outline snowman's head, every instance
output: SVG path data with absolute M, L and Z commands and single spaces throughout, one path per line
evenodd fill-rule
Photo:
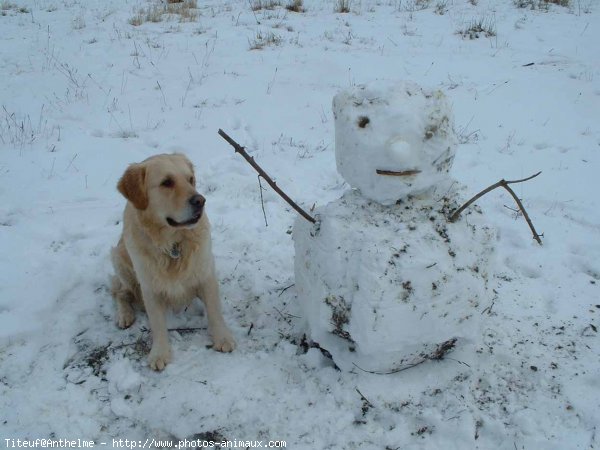
M 426 90 L 411 82 L 391 83 L 376 82 L 372 84 L 357 86 L 341 92 L 334 97 L 333 104 L 336 134 L 336 160 L 338 171 L 351 186 L 360 190 L 364 196 L 384 204 L 391 204 L 404 197 L 417 194 L 427 190 L 446 179 L 454 158 L 457 140 L 453 131 L 451 110 L 442 91 Z

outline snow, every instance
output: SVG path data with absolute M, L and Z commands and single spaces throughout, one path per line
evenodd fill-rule
M 495 272 L 492 266 L 495 232 L 472 214 L 466 219 L 450 224 L 447 220 L 448 213 L 461 205 L 455 191 L 441 198 L 426 195 L 406 199 L 393 206 L 384 206 L 366 199 L 356 191 L 348 191 L 339 199 L 315 210 L 318 221 L 314 226 L 302 218 L 297 218 L 294 227 L 295 257 L 295 277 L 298 300 L 303 308 L 311 339 L 330 352 L 338 367 L 349 370 L 357 366 L 383 372 L 397 369 L 418 360 L 422 354 L 431 354 L 438 345 L 456 338 L 458 346 L 470 345 L 480 337 L 481 310 L 493 301 L 493 293 L 487 289 L 488 279 Z
M 247 0 L 199 0 L 197 21 L 179 22 L 176 16 L 136 27 L 128 23 L 148 1 L 11 0 L 0 7 L 0 361 L 0 438 L 73 437 L 111 443 L 111 439 L 182 438 L 200 434 L 235 439 L 286 440 L 288 448 L 568 449 L 599 447 L 599 360 L 600 218 L 599 189 L 600 103 L 600 10 L 596 1 L 572 1 L 572 8 L 551 5 L 548 11 L 516 8 L 511 0 L 448 1 L 444 15 L 436 14 L 435 1 L 422 10 L 416 2 L 353 1 L 351 14 L 336 14 L 333 1 L 305 0 L 306 12 L 298 14 L 282 9 L 252 11 Z M 472 346 L 459 346 L 445 358 L 391 375 L 335 370 L 333 362 L 304 339 L 306 318 L 294 284 L 294 245 L 290 235 L 296 213 L 263 183 L 264 219 L 256 174 L 216 133 L 220 127 L 244 146 L 290 196 L 309 211 L 336 201 L 350 188 L 336 170 L 332 99 L 339 91 L 375 81 L 411 80 L 445 93 L 453 112 L 459 143 L 450 175 L 466 187 L 464 199 L 502 178 L 517 179 L 543 170 L 536 179 L 514 186 L 543 238 L 539 247 L 503 189 L 480 198 L 481 220 L 498 230 L 496 269 L 488 284 L 496 296 L 478 310 L 482 332 Z M 206 196 L 225 316 L 240 346 L 227 356 L 210 350 L 205 318 L 195 308 L 168 318 L 170 333 L 175 359 L 162 374 L 153 373 L 146 365 L 149 337 L 147 317 L 140 314 L 131 330 L 117 330 L 107 282 L 112 272 L 108 253 L 119 237 L 124 201 L 114 187 L 127 165 L 160 152 L 184 151 L 196 165 L 200 191 Z M 495 36 L 464 40 L 458 33 L 480 17 L 494 25 Z M 279 43 L 250 51 L 251 44 L 272 32 Z
M 412 194 L 419 194 L 433 187 L 438 187 L 448 181 L 447 175 L 455 156 L 457 139 L 454 133 L 452 113 L 444 95 L 440 90 L 424 89 L 415 83 L 405 82 L 379 82 L 356 86 L 342 91 L 335 96 L 333 102 L 333 112 L 335 120 L 335 152 L 338 171 L 349 185 L 360 190 L 363 196 L 384 204 L 392 204 L 397 200 Z M 394 176 L 378 174 L 382 170 L 410 173 L 403 176 Z

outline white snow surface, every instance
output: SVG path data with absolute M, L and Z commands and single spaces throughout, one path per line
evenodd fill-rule
M 305 0 L 305 13 L 292 13 L 282 7 L 253 11 L 246 0 L 201 0 L 196 21 L 180 22 L 176 16 L 135 26 L 128 22 L 151 3 L 144 0 L 13 0 L 0 3 L 0 408 L 0 439 L 50 437 L 91 439 L 111 445 L 111 438 L 133 439 L 219 436 L 229 439 L 285 440 L 293 449 L 468 449 L 586 449 L 600 446 L 600 344 L 598 334 L 600 307 L 600 152 L 600 7 L 594 0 L 571 1 L 571 8 L 550 5 L 548 11 L 517 8 L 511 0 L 448 1 L 442 12 L 431 2 L 369 0 L 352 3 L 350 14 L 335 13 L 333 0 Z M 488 281 L 497 294 L 489 305 L 480 304 L 482 332 L 472 348 L 460 347 L 445 357 L 389 376 L 334 369 L 332 361 L 302 340 L 306 319 L 294 285 L 292 227 L 296 213 L 262 182 L 266 227 L 256 174 L 216 132 L 221 127 L 246 148 L 292 198 L 309 210 L 339 199 L 349 188 L 336 170 L 331 102 L 336 92 L 373 81 L 411 80 L 443 91 L 452 107 L 459 144 L 450 175 L 466 186 L 464 199 L 500 179 L 520 179 L 541 170 L 540 177 L 514 186 L 544 241 L 539 247 L 506 191 L 496 190 L 477 201 L 484 220 L 498 230 L 496 275 Z M 119 237 L 124 200 L 114 188 L 127 164 L 161 152 L 184 151 L 196 165 L 200 191 L 207 197 L 225 317 L 237 337 L 238 349 L 227 356 L 210 350 L 205 318 L 192 309 L 168 318 L 174 359 L 163 373 L 147 368 L 148 322 L 142 314 L 128 331 L 115 328 L 113 304 L 107 286 L 112 271 L 108 253 Z M 480 21 L 496 34 L 470 39 L 456 33 Z
M 480 339 L 481 310 L 492 302 L 494 295 L 488 288 L 488 278 L 493 272 L 495 233 L 481 218 L 471 214 L 465 219 L 450 224 L 446 218 L 461 205 L 456 192 L 447 192 L 444 197 L 426 195 L 408 198 L 396 205 L 384 206 L 366 199 L 357 191 L 352 190 L 345 193 L 342 198 L 315 210 L 317 222 L 314 226 L 299 216 L 294 225 L 295 258 L 295 279 L 299 302 L 303 307 L 310 338 L 331 353 L 337 366 L 346 370 L 357 368 L 382 372 L 399 370 L 420 360 L 444 343 L 456 339 L 456 346 L 471 345 Z
M 454 132 L 452 112 L 442 90 L 424 88 L 413 82 L 402 81 L 392 82 L 378 81 L 345 89 L 333 98 L 333 111 L 335 122 L 335 151 L 337 168 L 348 184 L 359 189 L 364 196 L 383 204 L 392 204 L 401 198 L 421 193 L 433 187 L 438 187 L 449 181 L 448 173 L 455 156 L 457 139 Z M 377 171 L 405 172 L 404 176 L 384 175 Z

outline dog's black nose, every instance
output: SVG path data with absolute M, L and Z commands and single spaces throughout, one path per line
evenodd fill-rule
M 203 207 L 206 201 L 206 200 L 202 195 L 198 194 L 197 194 L 190 197 L 189 202 L 194 208 L 199 209 Z

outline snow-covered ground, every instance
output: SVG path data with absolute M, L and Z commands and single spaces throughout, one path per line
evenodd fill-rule
M 600 319 L 600 156 L 600 6 L 595 0 L 571 0 L 571 7 L 550 6 L 548 11 L 517 8 L 511 0 L 447 1 L 400 1 L 353 0 L 350 14 L 334 13 L 334 0 L 305 0 L 305 13 L 251 9 L 252 0 L 198 0 L 197 20 L 181 23 L 176 16 L 134 27 L 140 9 L 153 5 L 143 0 L 15 0 L 0 2 L 0 447 L 6 438 L 79 438 L 111 443 L 111 437 L 126 439 L 206 437 L 251 440 L 286 440 L 288 448 L 581 449 L 600 446 Z M 304 323 L 294 284 L 292 226 L 296 213 L 263 184 L 266 227 L 256 173 L 216 133 L 221 127 L 250 152 L 290 195 L 307 208 L 337 199 L 349 188 L 336 170 L 331 99 L 340 89 L 375 80 L 409 80 L 443 90 L 452 105 L 461 142 L 451 174 L 473 193 L 502 178 L 513 179 L 544 171 L 537 179 L 515 186 L 545 243 L 538 245 L 506 192 L 497 190 L 478 201 L 485 218 L 498 229 L 497 273 L 490 281 L 496 294 L 481 306 L 483 331 L 475 351 L 457 350 L 441 361 L 432 361 L 393 375 L 337 370 L 329 359 L 303 341 Z M 226 319 L 236 335 L 238 347 L 232 355 L 213 352 L 200 309 L 170 317 L 174 361 L 160 374 L 147 368 L 148 323 L 142 315 L 128 331 L 116 329 L 108 286 L 111 269 L 108 250 L 118 239 L 124 200 L 114 188 L 126 165 L 158 152 L 184 151 L 196 164 L 200 191 L 206 195 Z M 495 33 L 461 33 L 478 23 Z

